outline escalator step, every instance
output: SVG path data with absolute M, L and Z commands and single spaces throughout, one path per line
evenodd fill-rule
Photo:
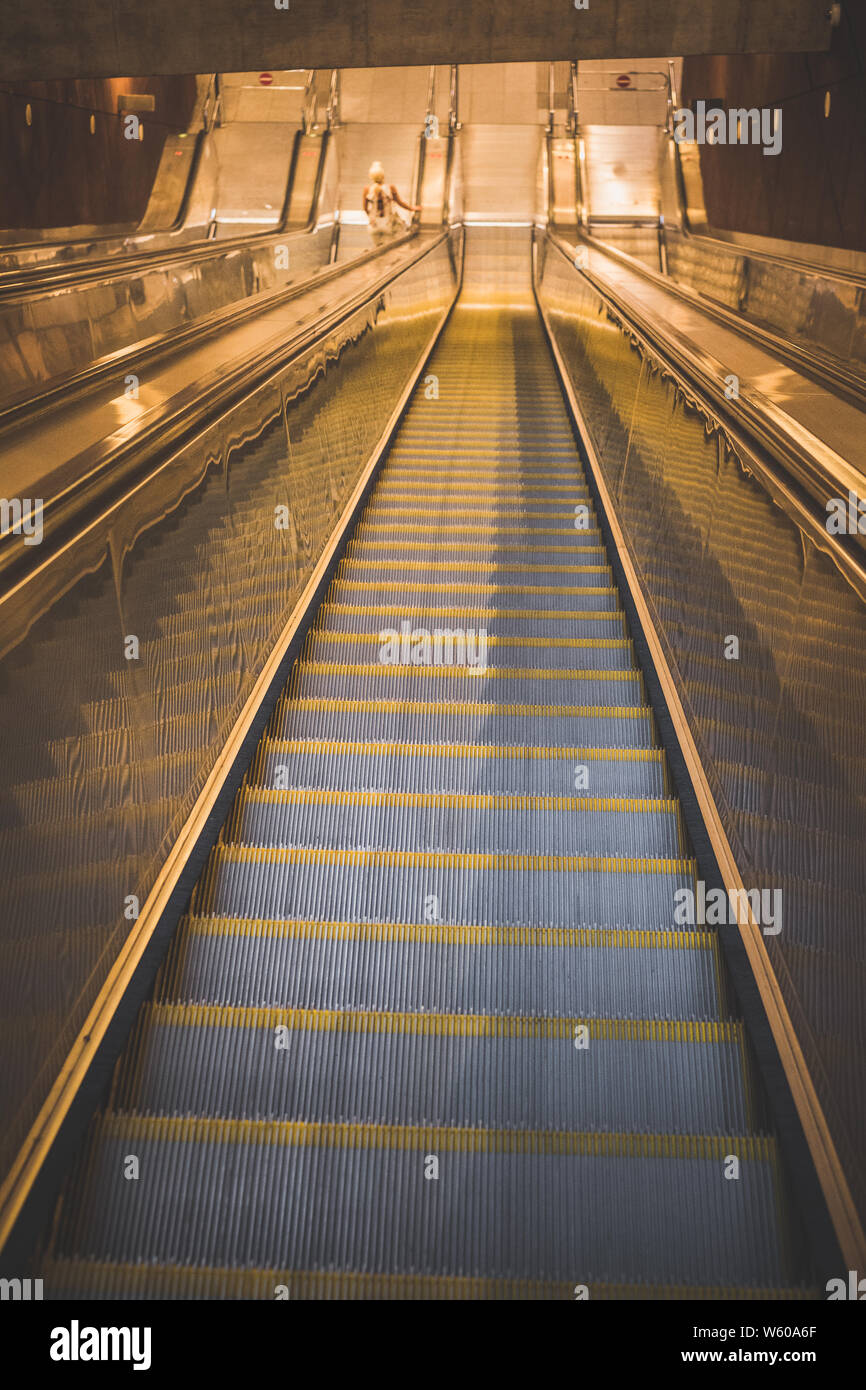
M 784 1281 L 776 1252 L 775 1145 L 765 1137 L 359 1124 L 329 1124 L 208 1117 L 130 1116 L 117 1112 L 102 1120 L 67 1229 L 83 1257 L 102 1261 L 339 1269 L 374 1272 L 546 1279 L 556 1281 L 610 1280 L 614 1270 L 630 1269 L 633 1279 L 667 1283 L 776 1285 Z M 140 1180 L 130 1183 L 123 1177 L 124 1159 L 132 1153 L 139 1159 Z M 740 1180 L 724 1180 L 727 1156 L 739 1158 Z
M 642 1009 L 659 1018 L 709 1017 L 723 1010 L 722 983 L 715 936 L 709 932 L 675 930 L 647 931 L 457 926 L 435 923 L 334 922 L 190 915 L 184 921 L 161 975 L 157 995 L 162 1002 L 183 999 L 205 1003 L 235 1005 L 250 1001 L 260 1007 L 473 1011 L 541 1014 L 545 1009 L 563 1012 L 575 1007 L 583 1017 L 607 1009 L 613 1017 L 639 1017 Z

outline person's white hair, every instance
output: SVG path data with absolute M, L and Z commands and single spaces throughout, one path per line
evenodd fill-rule
M 371 165 L 369 172 L 369 178 L 374 182 L 384 182 L 385 173 L 383 165 L 377 161 Z

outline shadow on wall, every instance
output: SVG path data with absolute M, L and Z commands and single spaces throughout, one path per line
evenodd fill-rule
M 832 46 L 828 53 L 685 58 L 682 82 L 683 106 L 702 98 L 720 102 L 726 109 L 759 107 L 782 108 L 782 148 L 777 157 L 765 157 L 760 145 L 701 145 L 700 156 L 709 226 L 739 232 L 866 252 L 866 164 L 862 155 L 866 141 L 866 11 L 845 4 L 840 26 L 833 31 Z
M 4 83 L 0 92 L 0 230 L 60 227 L 137 225 L 146 210 L 166 135 L 184 131 L 193 113 L 197 83 L 193 75 L 156 78 L 129 78 L 31 83 Z M 125 139 L 123 119 L 118 112 L 118 95 L 131 91 L 155 96 L 155 112 L 141 116 L 142 139 Z

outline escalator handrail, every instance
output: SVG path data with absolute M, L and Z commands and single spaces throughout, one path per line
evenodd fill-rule
M 69 462 L 70 478 L 43 508 L 43 542 L 37 547 L 28 545 L 26 536 L 8 533 L 0 539 L 0 607 L 11 598 L 31 571 L 45 572 L 59 554 L 65 553 L 85 524 L 89 531 L 108 508 L 115 509 L 132 490 L 141 487 L 185 441 L 199 433 L 206 423 L 237 404 L 352 315 L 381 298 L 389 286 L 450 238 L 449 229 L 445 229 L 371 284 L 366 285 L 317 319 L 279 342 L 240 360 L 231 371 L 219 368 L 153 408 L 131 431 L 127 427 L 88 448 Z M 330 281 L 411 242 L 419 233 L 414 229 L 393 242 L 339 266 L 326 278 Z M 322 284 L 321 279 L 302 287 L 305 292 Z
M 317 137 L 322 142 L 310 213 L 305 224 L 287 228 L 287 218 L 302 131 L 297 130 L 295 137 L 280 217 L 276 225 L 264 231 L 223 238 L 216 242 L 201 238 L 173 246 L 168 245 L 97 260 L 33 266 L 20 269 L 0 270 L 0 301 L 15 298 L 19 295 L 36 298 L 40 294 L 54 293 L 66 288 L 74 289 L 91 281 L 126 278 L 138 271 L 146 271 L 158 266 L 171 266 L 191 260 L 206 260 L 251 247 L 265 246 L 268 241 L 287 234 L 303 235 L 314 229 L 318 215 L 324 165 L 330 141 L 329 131 Z M 153 239 L 175 235 L 173 230 L 138 234 Z M 118 239 L 107 235 L 105 241 Z M 1 258 L 7 248 L 0 248 Z
M 763 327 L 702 292 L 682 284 L 671 276 L 662 274 L 622 249 L 583 233 L 581 238 L 584 242 L 687 303 L 714 318 L 722 324 L 753 340 L 758 346 L 777 355 L 821 386 L 841 395 L 857 408 L 866 410 L 866 374 L 852 371 L 842 363 L 803 344 L 794 343 Z
M 645 353 L 675 380 L 715 426 L 725 433 L 738 453 L 745 449 L 760 463 L 764 481 L 773 496 L 830 556 L 858 593 L 866 600 L 866 548 L 855 538 L 826 531 L 826 501 L 845 496 L 863 480 L 831 449 L 807 448 L 768 418 L 766 411 L 748 401 L 741 393 L 737 400 L 728 400 L 715 372 L 692 350 L 678 348 L 670 331 L 659 331 L 658 327 L 589 269 L 576 269 L 570 244 L 548 230 L 547 240 L 577 274 L 584 277 L 615 319 L 620 322 Z M 848 476 L 840 476 L 839 464 L 848 470 Z M 814 510 L 816 501 L 822 508 L 820 515 Z
M 270 310 L 336 278 L 350 267 L 354 268 L 399 245 L 409 241 L 418 231 L 415 227 L 383 249 L 374 247 L 348 262 L 323 266 L 318 273 L 269 292 L 252 296 L 248 301 L 235 301 L 212 311 L 194 322 L 139 341 L 89 363 L 86 367 L 35 393 L 31 393 L 0 408 L 0 431 L 27 422 L 31 416 L 44 414 L 47 410 L 69 404 L 72 398 L 103 387 L 114 377 L 123 374 L 125 364 L 133 361 L 138 364 L 162 358 L 200 342 L 228 327 Z M 238 248 L 234 247 L 220 254 L 236 254 Z M 298 238 L 310 235 L 309 230 L 296 233 Z
M 685 224 L 678 229 L 685 240 L 705 244 L 710 248 L 731 256 L 757 260 L 789 269 L 795 273 L 817 279 L 845 282 L 866 289 L 866 272 L 831 266 L 815 261 L 728 241 L 712 232 L 694 231 Z

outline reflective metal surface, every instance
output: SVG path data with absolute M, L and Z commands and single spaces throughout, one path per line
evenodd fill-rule
M 668 64 L 666 128 L 654 126 L 580 125 L 583 153 L 581 170 L 590 220 L 601 219 L 594 232 L 610 244 L 736 312 L 750 322 L 862 372 L 866 372 L 866 286 L 861 276 L 822 270 L 775 254 L 733 246 L 708 233 L 698 144 L 673 139 L 673 112 L 678 103 L 673 64 Z M 665 218 L 662 259 L 655 229 L 636 225 L 639 218 L 656 218 L 660 212 Z M 582 77 L 581 117 L 586 122 L 591 84 L 588 70 Z M 612 123 L 614 111 L 605 111 L 601 118 Z M 609 98 L 621 109 L 622 96 Z M 633 74 L 632 82 L 652 74 Z
M 597 294 L 561 255 L 542 256 L 541 294 L 566 361 L 634 559 L 681 688 L 682 699 L 746 887 L 781 891 L 783 908 L 782 930 L 763 938 L 853 1190 L 863 1211 L 866 1195 L 862 1158 L 866 1142 L 866 1027 L 861 1004 L 866 978 L 863 945 L 866 821 L 866 609 L 834 565 L 771 499 L 678 390 L 609 318 Z M 738 659 L 725 659 L 731 636 L 738 639 Z
M 71 379 L 94 363 L 111 359 L 119 369 L 122 355 L 134 359 L 137 351 L 159 336 L 186 329 L 208 315 L 257 295 L 300 283 L 329 262 L 335 206 L 325 207 L 324 198 L 335 198 L 336 176 L 327 167 L 336 154 L 317 137 L 299 137 L 296 153 L 297 183 L 285 210 L 296 228 L 319 216 L 309 236 L 285 231 L 269 238 L 256 237 L 219 251 L 209 246 L 146 265 L 121 266 L 99 277 L 74 275 L 58 287 L 9 294 L 0 299 L 0 409 Z M 323 153 L 327 166 L 319 173 Z M 287 198 L 284 184 L 280 199 Z M 308 165 L 316 165 L 311 177 Z
M 139 225 L 57 227 L 22 231 L 0 231 L 0 270 L 21 270 L 106 261 L 158 251 L 166 253 L 205 237 L 213 223 L 226 222 L 219 235 L 242 235 L 250 219 L 259 233 L 279 223 L 295 132 L 301 128 L 306 91 L 323 94 L 323 116 L 328 106 L 329 73 L 315 74 L 305 69 L 294 72 L 276 72 L 271 86 L 262 86 L 256 73 L 198 74 L 195 104 L 186 130 L 167 135 L 148 204 Z
M 782 260 L 743 251 L 738 252 L 714 239 L 689 236 L 672 229 L 666 237 L 670 274 L 676 279 L 743 315 L 747 319 L 777 332 L 792 341 L 827 354 L 866 375 L 866 284 L 852 277 L 822 275 Z
M 593 239 L 598 241 L 636 259 L 653 270 L 658 271 L 660 267 L 658 225 L 647 221 L 621 222 L 594 226 L 592 230 Z
M 570 137 L 556 137 L 548 140 L 548 150 L 550 193 L 549 219 L 566 235 L 575 228 L 577 220 L 577 175 L 578 153 L 577 141 Z
M 16 497 L 43 499 L 40 559 L 60 533 L 84 525 L 95 508 L 153 471 L 153 459 L 164 460 L 185 440 L 235 403 L 288 360 L 374 295 L 382 293 L 395 275 L 438 241 L 441 231 L 398 238 L 394 243 L 360 256 L 347 266 L 334 266 L 300 285 L 218 314 L 220 332 L 190 330 L 182 352 L 164 353 L 162 340 L 157 340 L 149 360 L 137 353 L 146 363 L 138 399 L 130 399 L 113 371 L 106 371 L 92 389 L 67 402 L 61 390 L 55 409 L 33 411 L 31 401 L 18 425 L 3 432 L 3 468 L 6 488 Z M 14 572 L 30 572 L 36 558 L 26 534 L 14 525 L 14 514 L 4 517 L 0 545 L 0 585 Z
M 710 306 L 686 289 L 674 289 L 670 280 L 647 272 L 624 256 L 589 239 L 586 246 L 586 273 L 597 289 L 638 333 L 665 357 L 678 365 L 725 418 L 734 415 L 755 439 L 766 440 L 796 478 L 820 504 L 822 517 L 826 519 L 825 503 L 831 498 L 848 497 L 849 488 L 862 495 L 866 458 L 863 445 L 865 418 L 862 395 L 842 399 L 833 382 L 822 381 L 799 360 L 796 350 L 742 331 L 738 316 Z M 736 395 L 727 395 L 732 373 Z M 571 248 L 563 244 L 561 251 L 571 260 Z
M 589 218 L 606 218 L 657 217 L 659 210 L 659 162 L 661 145 L 664 138 L 662 130 L 656 125 L 581 125 L 579 132 L 585 151 L 585 173 L 584 195 Z
M 16 611 L 29 611 L 29 632 L 4 653 L 0 670 L 4 755 L 0 769 L 0 845 L 5 907 L 0 931 L 0 982 L 6 1050 L 2 1079 L 0 1170 L 4 1174 L 30 1126 L 226 737 L 391 412 L 394 402 L 451 301 L 455 279 L 446 241 L 442 242 L 232 412 L 190 443 L 76 543 L 48 558 L 56 579 L 39 591 L 53 596 L 29 609 L 26 592 L 15 595 Z
M 498 125 L 466 122 L 462 130 L 464 194 L 467 223 L 491 221 L 531 221 L 536 211 L 536 173 L 540 149 L 544 138 L 543 129 L 539 125 L 523 124 L 508 124 Z
M 709 300 L 740 314 L 746 320 L 866 377 L 866 279 L 853 273 L 835 274 L 765 252 L 736 248 L 713 237 L 685 233 L 666 224 L 663 232 L 669 275 L 678 283 L 695 290 Z M 658 235 L 655 227 L 622 223 L 595 227 L 594 234 L 597 239 L 639 260 L 657 273 L 660 265 Z
M 280 223 L 293 156 L 294 137 L 301 126 L 262 122 L 237 122 L 214 130 L 212 138 L 217 165 L 217 182 L 213 197 L 211 220 L 215 236 L 220 239 L 275 229 Z M 307 154 L 306 163 L 314 156 Z

